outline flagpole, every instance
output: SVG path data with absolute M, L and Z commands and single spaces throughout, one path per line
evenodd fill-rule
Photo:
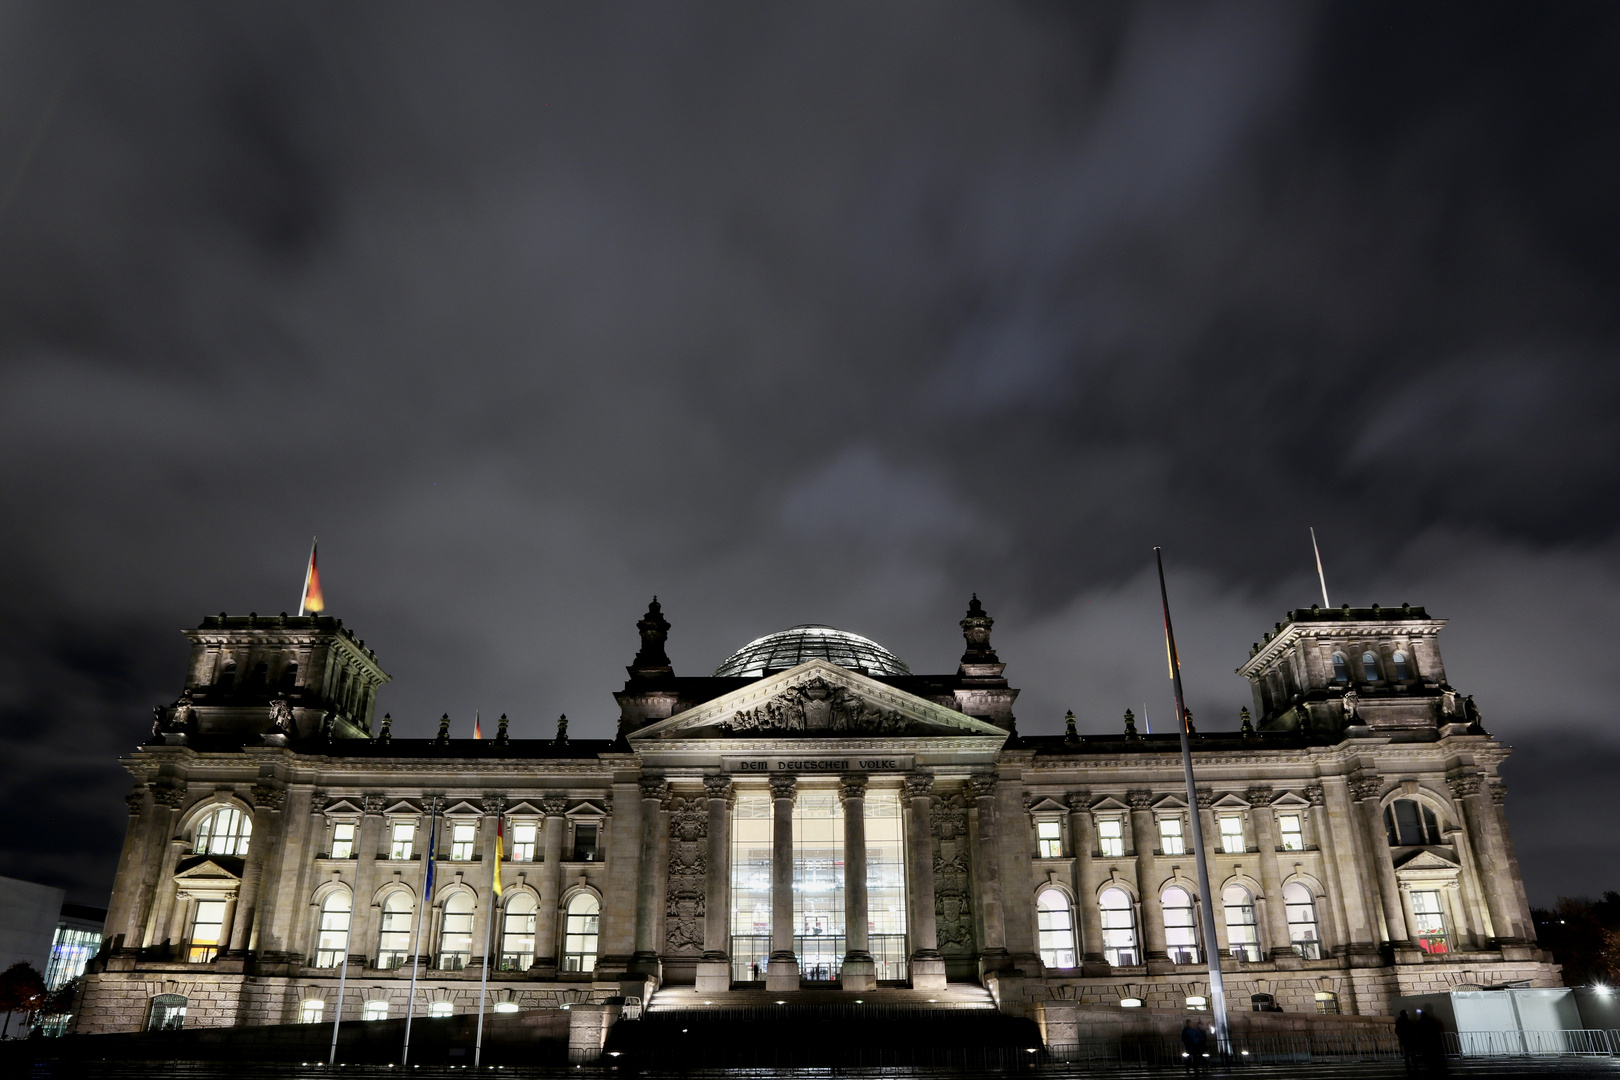
M 306 578 L 301 595 L 298 615 L 304 616 L 311 576 L 313 572 L 315 552 L 318 535 L 312 538 L 311 552 L 306 568 Z
M 422 924 L 426 909 L 431 901 L 431 890 L 433 879 L 436 834 L 437 796 L 433 796 L 430 801 L 430 817 L 431 827 L 423 894 L 419 904 L 418 917 L 411 956 L 412 972 L 407 1009 L 407 1022 L 405 1027 L 401 1064 L 403 1068 L 408 1062 L 411 1030 L 414 1013 L 415 992 L 420 968 L 420 949 Z
M 503 852 L 503 820 L 501 814 L 497 813 L 496 848 L 493 863 L 490 913 L 486 925 L 486 934 L 479 1002 L 479 1011 L 475 1043 L 475 1068 L 479 1067 L 480 1062 L 489 969 L 489 960 L 493 936 L 493 924 L 500 911 L 499 900 L 502 894 L 501 881 L 501 859 Z
M 1328 597 L 1320 552 L 1314 532 L 1314 527 L 1310 527 L 1310 531 L 1321 590 L 1324 608 L 1331 607 Z
M 343 958 L 340 973 L 340 979 L 333 1025 L 332 1039 L 328 1064 L 330 1068 L 335 1062 L 335 1057 L 338 1044 L 339 1030 L 344 999 L 349 952 L 350 938 L 352 933 L 355 905 L 352 898 L 348 924 L 345 933 Z M 362 850 L 364 815 L 362 815 L 356 829 L 355 851 Z
M 1202 916 L 1216 1044 L 1223 1050 L 1228 1048 L 1227 1009 L 1214 920 L 1214 900 L 1211 891 L 1201 820 L 1198 806 L 1178 653 L 1175 647 L 1160 548 L 1155 546 L 1165 631 L 1178 720 L 1185 783 L 1199 888 L 1203 897 Z

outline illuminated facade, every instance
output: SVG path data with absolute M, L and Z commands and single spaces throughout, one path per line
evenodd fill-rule
M 344 1018 L 402 1017 L 412 965 L 419 965 L 419 1016 L 471 1011 L 487 952 L 494 1000 L 506 1010 L 637 999 L 675 987 L 721 996 L 749 986 L 786 995 L 808 988 L 988 989 L 1003 1010 L 1059 1017 L 1064 1003 L 1195 1008 L 1207 1003 L 1206 950 L 1222 954 L 1231 1008 L 1383 1014 L 1392 996 L 1457 986 L 1558 985 L 1558 971 L 1537 948 L 1503 813 L 1498 767 L 1507 753 L 1446 681 L 1436 642 L 1442 623 L 1413 608 L 1292 611 L 1238 669 L 1253 684 L 1256 722 L 1194 738 L 1199 797 L 1188 806 L 1176 737 L 1125 731 L 1109 736 L 1017 736 L 1005 667 L 990 645 L 991 620 L 975 599 L 961 625 L 968 646 L 956 673 L 919 676 L 878 643 L 826 627 L 800 626 L 746 645 L 708 677 L 677 677 L 663 649 L 669 626 L 655 602 L 641 622 L 615 740 L 510 740 L 504 721 L 491 739 L 397 739 L 373 706 L 387 675 L 353 632 L 328 617 L 211 617 L 196 629 L 185 693 L 157 714 L 150 740 L 123 762 L 137 779 L 101 956 L 91 963 L 77 1031 L 330 1020 L 343 958 L 348 962 Z M 1195 813 L 1209 848 L 1212 896 L 1200 895 L 1190 847 Z M 491 893 L 497 823 L 506 839 L 500 899 Z M 1215 903 L 1216 941 L 1204 941 L 1200 906 Z M 424 897 L 430 844 L 436 872 Z

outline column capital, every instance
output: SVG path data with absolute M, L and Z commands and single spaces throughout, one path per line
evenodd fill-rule
M 387 805 L 387 797 L 380 793 L 365 794 L 361 800 L 362 811 L 366 815 L 378 816 L 383 813 Z
M 1303 795 L 1310 805 L 1315 806 L 1321 806 L 1325 805 L 1325 793 L 1322 785 L 1311 785 L 1303 789 Z
M 975 800 L 994 797 L 998 779 L 992 774 L 976 774 L 969 777 L 966 785 Z
M 1147 789 L 1134 789 L 1126 792 L 1126 801 L 1133 812 L 1151 810 L 1153 802 L 1153 793 Z
M 733 804 L 735 800 L 735 786 L 731 776 L 724 774 L 709 774 L 704 776 L 703 780 L 708 799 L 724 799 L 728 806 Z
M 486 815 L 500 815 L 506 807 L 506 800 L 504 796 L 493 794 L 486 794 L 480 801 L 480 807 Z
M 149 785 L 153 799 L 158 805 L 171 809 L 178 809 L 185 799 L 185 791 L 183 787 L 160 786 L 157 782 Z
M 286 790 L 282 788 L 261 784 L 255 786 L 251 791 L 251 798 L 255 809 L 277 811 L 281 810 L 285 802 Z
M 853 774 L 845 774 L 840 781 L 839 792 L 841 804 L 847 804 L 850 799 L 864 799 L 869 780 L 866 774 L 857 773 Z
M 1481 789 L 1481 778 L 1477 773 L 1448 777 L 1447 782 L 1453 797 L 1459 799 L 1478 794 Z
M 1377 800 L 1382 793 L 1384 783 L 1380 777 L 1364 774 L 1360 774 L 1349 779 L 1349 788 L 1354 798 L 1358 801 Z
M 1089 788 L 1082 788 L 1070 792 L 1065 796 L 1065 801 L 1071 812 L 1084 812 L 1089 810 L 1092 797 Z
M 568 804 L 568 799 L 561 797 L 544 798 L 539 801 L 542 812 L 546 817 L 561 817 L 565 816 Z
M 930 773 L 909 773 L 904 778 L 904 783 L 909 797 L 914 798 L 929 797 L 936 778 Z
M 1506 791 L 1505 783 L 1498 781 L 1488 783 L 1487 787 L 1490 798 L 1495 805 L 1500 806 L 1505 803 Z
M 797 780 L 796 774 L 779 773 L 769 776 L 769 783 L 773 798 L 777 800 L 783 799 L 794 800 L 796 796 Z
M 139 814 L 145 803 L 146 792 L 144 786 L 139 786 L 126 795 L 125 801 L 131 815 Z
M 1195 792 L 1197 805 L 1200 810 L 1212 810 L 1216 800 L 1216 795 L 1212 789 L 1208 788 L 1197 788 Z
M 1252 807 L 1259 807 L 1269 805 L 1273 798 L 1273 788 L 1268 785 L 1255 785 L 1249 787 L 1245 793 L 1245 797 Z
M 669 791 L 669 782 L 661 776 L 642 776 L 639 781 L 641 796 L 644 801 L 656 801 L 661 802 L 667 798 Z

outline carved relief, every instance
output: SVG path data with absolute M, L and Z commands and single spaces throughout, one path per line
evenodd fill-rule
M 175 787 L 166 787 L 153 784 L 150 788 L 154 801 L 159 805 L 171 809 L 178 809 L 184 800 L 185 792 L 183 788 Z
M 286 790 L 282 788 L 261 784 L 255 786 L 251 792 L 252 801 L 255 808 L 276 811 L 281 810 L 285 802 Z
M 972 912 L 967 809 L 963 794 L 953 792 L 934 796 L 931 815 L 937 942 L 939 951 L 945 955 L 972 955 L 975 950 Z
M 1477 794 L 1481 788 L 1481 779 L 1477 774 L 1452 777 L 1447 781 L 1454 798 L 1460 799 Z
M 1307 801 L 1313 806 L 1321 806 L 1325 805 L 1325 796 L 1324 789 L 1319 785 L 1305 787 L 1303 794 Z
M 1383 791 L 1383 781 L 1379 777 L 1358 776 L 1349 780 L 1349 787 L 1354 798 L 1358 801 L 1362 800 L 1377 799 Z
M 639 784 L 643 800 L 663 801 L 668 794 L 669 786 L 666 779 L 656 776 L 644 776 L 639 779 Z
M 672 796 L 669 800 L 669 843 L 665 954 L 671 956 L 700 956 L 703 951 L 703 931 L 707 869 L 706 843 L 708 832 L 707 796 Z
M 882 709 L 846 688 L 834 686 L 818 678 L 790 688 L 757 708 L 738 712 L 729 720 L 719 722 L 715 727 L 732 733 L 761 731 L 782 732 L 837 732 L 867 734 L 900 734 L 912 731 L 918 727 L 896 710 Z

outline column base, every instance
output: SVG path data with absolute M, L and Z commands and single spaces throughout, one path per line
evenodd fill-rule
M 1088 955 L 1081 958 L 1080 972 L 1083 977 L 1106 977 L 1112 974 L 1112 967 L 1103 955 Z
M 1377 945 L 1366 942 L 1352 942 L 1345 948 L 1345 957 L 1350 968 L 1371 968 L 1384 966 L 1386 961 L 1381 948 Z
M 1278 970 L 1299 970 L 1303 968 L 1303 959 L 1291 948 L 1277 948 L 1270 951 L 1269 958 Z
M 800 986 L 800 971 L 796 957 L 792 952 L 786 953 L 773 953 L 768 962 L 766 977 L 766 990 L 771 991 L 797 991 Z
M 731 982 L 731 966 L 728 958 L 716 959 L 704 958 L 697 963 L 695 979 L 695 988 L 700 993 L 715 993 L 729 991 Z
M 627 975 L 648 977 L 657 980 L 661 980 L 661 962 L 656 953 L 638 953 L 632 955 L 626 969 Z
M 1013 966 L 1012 956 L 1005 949 L 995 948 L 982 951 L 979 958 L 978 967 L 980 981 L 983 983 L 987 975 L 992 972 L 1005 971 Z
M 946 988 L 945 960 L 935 952 L 933 955 L 923 955 L 913 956 L 910 960 L 911 978 L 912 988 L 922 990 L 942 990 Z
M 840 984 L 843 990 L 869 991 L 876 989 L 875 961 L 868 952 L 851 952 L 846 955 L 841 966 Z

